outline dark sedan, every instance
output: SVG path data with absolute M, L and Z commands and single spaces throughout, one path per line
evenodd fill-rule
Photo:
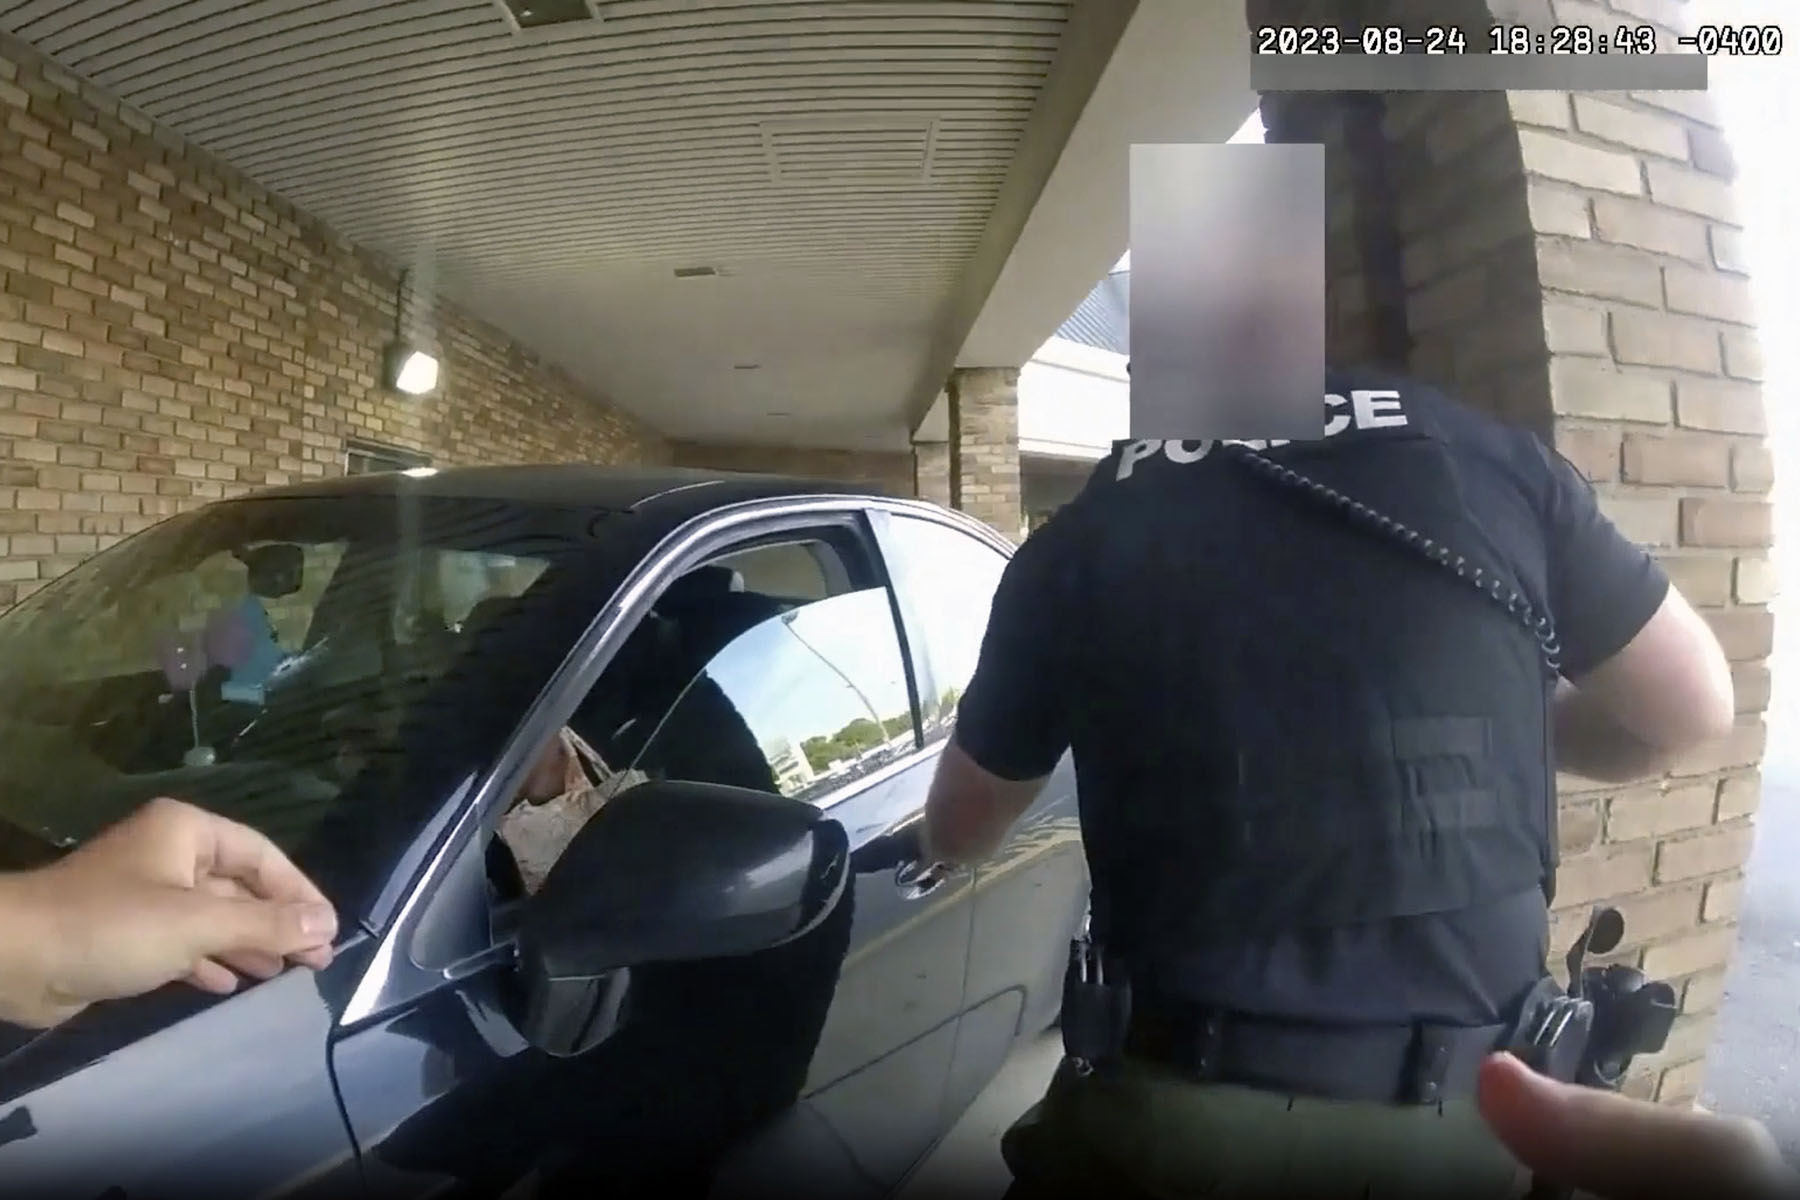
M 11 1032 L 0 1065 L 0 1192 L 81 1197 L 584 1194 L 885 1196 L 902 1183 L 1022 1041 L 1053 1022 L 1067 942 L 1084 914 L 1087 882 L 1066 763 L 1000 855 L 976 872 L 939 872 L 900 854 L 972 667 L 1008 546 L 983 526 L 937 507 L 792 480 L 660 470 L 525 467 L 411 472 L 310 484 L 210 506 L 163 523 L 96 557 L 0 619 L 0 870 L 44 863 L 155 795 L 180 796 L 260 828 L 298 860 L 339 905 L 344 932 L 329 970 L 293 970 L 222 1000 L 179 988 L 89 1011 L 52 1033 Z M 527 782 L 572 746 L 577 807 L 544 875 L 531 867 L 559 826 L 540 823 L 530 848 L 508 834 L 539 815 Z

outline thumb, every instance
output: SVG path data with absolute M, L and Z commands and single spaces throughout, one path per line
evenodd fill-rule
M 1635 1100 L 1604 1091 L 1561 1083 L 1534 1072 L 1514 1056 L 1495 1055 L 1482 1066 L 1476 1099 L 1482 1116 L 1511 1153 L 1540 1177 L 1611 1200 L 1657 1200 L 1662 1197 L 1758 1195 L 1770 1165 L 1767 1133 L 1751 1123 Z
M 225 897 L 198 890 L 179 890 L 168 897 L 163 927 L 189 961 L 233 956 L 247 953 L 268 955 L 280 959 L 331 944 L 337 930 L 337 917 L 329 905 L 312 902 L 278 902 L 242 895 Z

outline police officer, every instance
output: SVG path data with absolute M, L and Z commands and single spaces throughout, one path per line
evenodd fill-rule
M 1002 1147 L 1021 1195 L 1512 1195 L 1522 1171 L 1482 1123 L 1471 1098 L 1482 1062 L 1507 1041 L 1544 973 L 1556 858 L 1555 770 L 1618 782 L 1657 773 L 1677 754 L 1728 732 L 1735 714 L 1729 669 L 1716 640 L 1654 561 L 1613 527 L 1579 472 L 1531 433 L 1503 425 L 1407 378 L 1362 369 L 1328 374 L 1323 438 L 1282 444 L 1144 440 L 1117 445 L 1082 493 L 1020 547 L 998 587 L 980 659 L 927 802 L 924 857 L 967 864 L 992 853 L 1066 751 L 1074 752 L 1098 957 L 1131 992 L 1113 1051 L 1063 1063 L 1045 1099 L 1007 1133 Z

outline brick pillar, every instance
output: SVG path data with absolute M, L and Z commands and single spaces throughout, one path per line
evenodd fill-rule
M 1021 540 L 1024 534 L 1018 444 L 1017 389 L 1019 371 L 1011 368 L 967 368 L 954 371 L 948 385 L 950 434 L 947 446 L 951 505 L 989 524 L 1012 540 Z
M 914 495 L 918 498 L 949 507 L 951 502 L 950 448 L 948 442 L 916 442 L 913 446 Z
M 1387 95 L 1381 119 L 1391 193 L 1385 238 L 1370 236 L 1369 192 L 1345 185 L 1356 173 L 1330 167 L 1332 352 L 1353 359 L 1372 350 L 1370 302 L 1399 277 L 1410 371 L 1493 413 L 1539 430 L 1588 475 L 1618 526 L 1654 552 L 1715 628 L 1734 666 L 1741 720 L 1732 738 L 1689 757 L 1666 775 L 1622 787 L 1561 779 L 1561 864 L 1552 967 L 1594 902 L 1612 902 L 1625 912 L 1627 941 L 1614 957 L 1678 984 L 1684 1009 L 1664 1053 L 1637 1062 L 1627 1091 L 1681 1104 L 1698 1094 L 1726 969 L 1735 947 L 1737 909 L 1759 793 L 1771 644 L 1771 466 L 1741 231 L 1730 193 L 1734 169 L 1712 105 L 1699 93 L 1580 94 L 1533 92 Z M 1438 0 L 1427 15 L 1416 0 L 1372 0 L 1366 22 L 1453 22 L 1474 31 L 1490 20 L 1531 20 L 1548 7 L 1501 0 Z M 1347 154 L 1349 113 L 1329 96 L 1318 113 L 1301 97 L 1264 97 L 1270 139 L 1325 141 L 1328 158 Z M 1662 20 L 1691 22 L 1689 5 L 1556 4 L 1557 19 L 1638 25 L 1651 10 Z M 1248 0 L 1250 23 L 1332 17 L 1332 0 Z

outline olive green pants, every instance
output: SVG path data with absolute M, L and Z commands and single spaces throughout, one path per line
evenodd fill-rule
M 1008 1200 L 1063 1196 L 1184 1200 L 1201 1197 L 1342 1197 L 1346 1200 L 1455 1197 L 1465 1200 L 1508 1200 L 1525 1195 L 1530 1178 L 1489 1133 L 1468 1099 L 1437 1106 L 1394 1106 L 1324 1100 L 1193 1081 L 1167 1069 L 1129 1060 L 1110 1069 L 1081 1077 L 1064 1062 L 1043 1100 L 1015 1123 L 1002 1138 L 1002 1153 L 1015 1178 Z

